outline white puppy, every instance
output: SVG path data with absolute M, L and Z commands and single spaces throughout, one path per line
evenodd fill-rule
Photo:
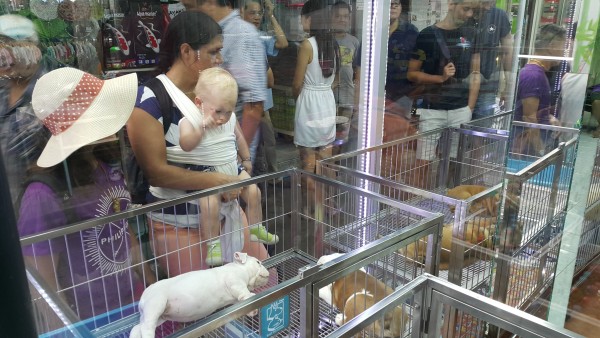
M 330 305 L 333 305 L 332 290 L 332 284 L 330 284 L 326 286 L 319 289 L 319 298 L 320 298 Z M 317 262 L 317 265 L 321 265 L 331 261 L 339 257 L 345 255 L 342 253 L 335 253 L 328 255 L 324 255 L 319 258 Z
M 150 286 L 143 293 L 139 303 L 140 317 L 140 324 L 134 326 L 130 334 L 130 338 L 153 338 L 157 326 L 168 320 L 183 322 L 198 320 L 225 306 L 247 299 L 255 294 L 250 291 L 267 284 L 269 277 L 269 273 L 259 260 L 244 253 L 236 252 L 234 256 L 234 262 L 212 269 L 189 272 L 172 278 L 161 280 Z M 259 311 L 255 310 L 247 315 L 253 316 Z

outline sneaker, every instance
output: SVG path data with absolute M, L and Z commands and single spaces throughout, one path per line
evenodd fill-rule
M 222 256 L 220 241 L 217 240 L 210 243 L 207 252 L 206 264 L 210 266 L 218 266 L 223 265 L 223 261 Z
M 264 244 L 271 245 L 275 244 L 279 241 L 278 236 L 273 234 L 269 233 L 263 225 L 257 225 L 259 226 L 254 226 L 250 228 L 250 240 L 254 242 L 259 242 Z

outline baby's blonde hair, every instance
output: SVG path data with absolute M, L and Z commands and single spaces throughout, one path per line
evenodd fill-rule
M 235 106 L 238 95 L 238 89 L 237 82 L 229 72 L 222 68 L 216 67 L 212 67 L 200 72 L 196 86 L 193 93 L 202 100 L 208 96 L 219 96 L 229 103 Z

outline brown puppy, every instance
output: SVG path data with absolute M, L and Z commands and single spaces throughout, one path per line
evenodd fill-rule
M 374 277 L 360 270 L 334 281 L 332 288 L 332 297 L 333 305 L 342 312 L 337 315 L 335 320 L 337 325 L 342 325 L 377 303 L 387 296 L 391 294 L 394 290 Z M 382 324 L 380 319 L 374 323 L 374 333 L 384 332 L 384 337 L 401 337 L 406 324 L 409 320 L 408 315 L 404 313 L 402 306 L 398 306 L 390 313 L 386 313 Z
M 486 210 L 487 214 L 492 217 L 497 216 L 498 210 L 498 206 L 500 199 L 499 193 L 496 195 L 484 198 L 477 201 L 472 204 L 469 208 L 469 212 L 472 213 L 476 212 L 482 209 Z M 488 187 L 477 185 L 460 185 L 447 191 L 447 196 L 457 199 L 465 200 L 490 188 Z M 451 205 L 450 210 L 454 213 L 455 207 Z
M 474 221 L 467 221 L 464 242 L 474 245 L 478 245 L 484 248 L 491 248 L 493 244 L 489 234 L 495 231 L 496 217 L 478 218 Z M 452 243 L 453 224 L 445 224 L 442 231 L 442 250 L 440 256 L 439 270 L 448 270 L 449 266 L 451 245 Z M 426 237 L 399 250 L 399 252 L 408 258 L 421 263 L 425 261 L 428 238 Z M 470 264 L 475 258 L 468 258 L 464 265 Z M 481 259 L 481 257 L 476 258 Z

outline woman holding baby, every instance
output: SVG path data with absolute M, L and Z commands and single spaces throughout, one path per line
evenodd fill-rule
M 189 106 L 195 107 L 193 100 L 193 91 L 199 78 L 199 72 L 222 63 L 220 52 L 223 46 L 222 30 L 212 18 L 200 12 L 187 11 L 179 14 L 172 20 L 161 43 L 161 49 L 159 69 L 165 76 L 161 78 L 174 104 L 171 108 L 171 123 L 166 134 L 163 129 L 161 105 L 154 92 L 146 86 L 140 86 L 136 103 L 127 128 L 128 136 L 137 161 L 150 183 L 150 200 L 154 201 L 179 197 L 191 190 L 201 190 L 240 181 L 240 177 L 216 172 L 206 172 L 187 170 L 166 160 L 170 148 L 179 147 L 179 122 L 186 113 Z M 207 268 L 205 260 L 207 253 L 206 243 L 210 238 L 203 238 L 199 205 L 192 203 L 184 203 L 179 205 L 153 212 L 149 216 L 154 253 L 162 267 L 169 277 L 190 271 Z M 251 243 L 246 216 L 241 209 L 244 232 L 244 245 L 242 251 L 261 260 L 265 260 L 268 256 L 265 246 L 259 243 Z M 240 193 L 240 188 L 223 193 L 221 197 L 225 202 L 236 199 Z

